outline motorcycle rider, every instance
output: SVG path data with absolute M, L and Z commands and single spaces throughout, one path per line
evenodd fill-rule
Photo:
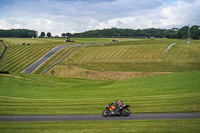
M 123 104 L 123 103 L 122 101 L 118 99 L 115 103 L 111 103 L 106 106 L 106 110 L 103 111 L 102 114 L 104 117 L 112 116 L 116 115 L 125 116 L 129 116 L 131 114 L 131 110 L 129 109 L 130 105 Z
M 114 111 L 116 112 L 124 106 L 123 102 L 122 101 L 118 99 L 115 104 L 115 108 L 116 107 Z

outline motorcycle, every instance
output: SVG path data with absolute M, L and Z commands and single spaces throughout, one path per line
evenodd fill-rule
M 105 109 L 102 113 L 102 116 L 106 117 L 111 116 L 117 116 L 115 115 L 122 116 L 129 116 L 131 114 L 131 110 L 129 109 L 130 105 L 128 105 L 124 104 L 122 107 L 118 108 L 113 104 L 115 103 L 110 103 L 112 104 L 108 104 L 106 107 L 106 111 Z

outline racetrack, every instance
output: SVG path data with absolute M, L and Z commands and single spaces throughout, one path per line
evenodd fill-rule
M 78 46 L 81 44 L 71 44 L 69 45 L 61 45 L 54 48 L 46 54 L 32 64 L 28 67 L 24 69 L 21 73 L 27 73 L 31 74 L 39 67 L 51 57 L 55 54 L 61 50 L 66 47 Z
M 36 121 L 86 121 L 109 120 L 139 120 L 156 119 L 200 119 L 200 113 L 162 113 L 158 114 L 131 114 L 131 115 L 127 117 L 119 116 L 104 117 L 101 115 L 58 115 L 40 116 L 0 116 L 0 121 L 7 122 L 11 122 Z

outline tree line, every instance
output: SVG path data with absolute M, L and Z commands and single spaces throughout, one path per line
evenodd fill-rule
M 190 27 L 189 26 L 185 26 L 181 28 L 163 29 L 156 28 L 140 29 L 130 29 L 114 28 L 98 30 L 93 30 L 87 31 L 80 33 L 75 33 L 73 34 L 68 32 L 66 33 L 62 33 L 61 36 L 71 38 L 71 37 L 78 38 L 148 38 L 152 37 L 159 38 L 171 38 L 186 39 L 190 37 L 190 38 L 195 39 L 200 39 L 200 26 L 196 25 L 194 25 Z M 47 36 L 48 38 L 52 37 L 51 33 L 49 31 L 46 35 L 45 32 L 43 32 L 38 36 L 38 35 L 37 31 L 25 29 L 21 29 L 1 30 L 0 28 L 0 37 L 15 37 L 26 38 L 37 37 L 42 37 L 42 38 Z M 54 37 L 58 37 L 60 36 L 56 36 Z
M 6 30 L 0 29 L 0 37 L 11 37 L 16 38 L 14 37 L 21 38 L 28 38 L 37 37 L 38 35 L 37 31 L 25 29 L 14 29 Z
M 143 29 L 136 29 L 138 30 L 133 29 L 129 29 L 115 28 L 99 30 L 94 30 L 86 31 L 82 33 L 77 33 L 71 34 L 71 37 L 79 38 L 80 37 L 84 37 L 84 38 L 88 37 L 88 38 L 92 37 L 103 38 L 101 37 L 110 38 L 148 38 L 152 37 L 159 38 L 171 38 L 186 39 L 189 37 L 191 37 L 193 39 L 199 39 L 200 37 L 200 26 L 196 25 L 191 26 L 193 27 L 185 26 L 179 29 L 178 28 L 166 29 L 153 28 Z

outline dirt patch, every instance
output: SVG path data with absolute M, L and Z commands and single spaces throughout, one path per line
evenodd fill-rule
M 86 71 L 87 78 L 94 79 L 104 79 L 119 80 L 131 78 L 135 78 L 154 75 L 167 74 L 171 72 L 128 72 L 112 71 L 106 71 L 102 72 L 96 71 Z
M 81 78 L 83 78 L 85 74 L 84 74 L 86 70 L 86 69 L 81 68 L 69 65 L 58 65 L 54 67 L 54 68 L 47 72 L 47 75 L 51 76 L 66 77 Z
M 131 72 L 113 71 L 96 71 L 88 70 L 83 68 L 75 67 L 77 66 L 65 65 L 58 65 L 54 67 L 54 68 L 47 72 L 47 75 L 61 77 L 65 77 L 82 78 L 94 79 L 103 80 L 108 80 L 106 79 L 113 80 L 119 80 L 131 78 L 135 78 L 154 75 L 167 74 L 171 72 Z

